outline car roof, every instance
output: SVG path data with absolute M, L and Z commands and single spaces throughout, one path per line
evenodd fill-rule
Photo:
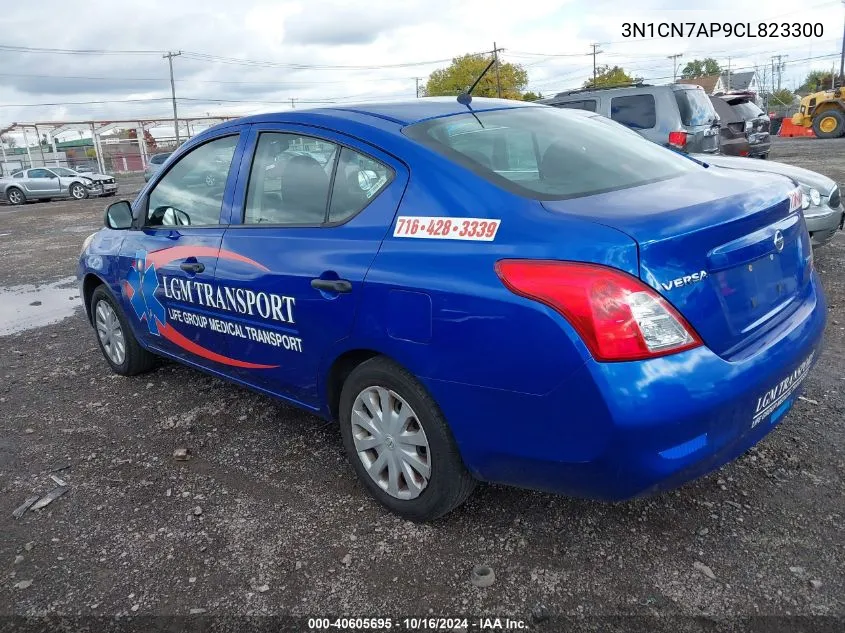
M 361 115 L 378 118 L 403 126 L 430 119 L 464 113 L 471 110 L 475 112 L 522 107 L 536 107 L 535 103 L 512 100 L 473 97 L 469 106 L 460 105 L 455 97 L 429 97 L 402 101 L 342 105 L 255 115 L 236 120 L 240 123 L 271 122 L 275 120 L 289 121 L 301 116 L 316 115 L 324 115 L 337 119 L 360 120 Z

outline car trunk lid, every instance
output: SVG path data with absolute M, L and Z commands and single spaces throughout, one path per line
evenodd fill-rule
M 734 172 L 727 170 L 697 170 L 681 177 L 591 197 L 585 206 L 585 200 L 544 201 L 544 206 L 551 211 L 577 215 L 623 231 L 637 241 L 640 258 L 640 277 L 670 302 L 696 330 L 710 349 L 727 358 L 738 352 L 797 308 L 809 282 L 811 255 L 803 218 L 800 214 L 800 191 L 783 176 Z

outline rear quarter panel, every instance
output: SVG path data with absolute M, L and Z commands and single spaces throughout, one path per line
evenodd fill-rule
M 536 394 L 546 394 L 590 356 L 583 343 L 562 316 L 543 305 L 517 296 L 505 288 L 495 272 L 496 261 L 507 258 L 554 259 L 605 263 L 637 275 L 638 264 L 635 244 L 628 236 L 604 226 L 549 213 L 537 202 L 505 192 L 462 167 L 451 164 L 423 148 L 409 161 L 412 173 L 397 216 L 470 217 L 502 220 L 493 242 L 395 237 L 392 225 L 367 276 L 354 338 L 362 347 L 369 344 L 398 360 L 420 378 L 476 385 L 488 388 Z

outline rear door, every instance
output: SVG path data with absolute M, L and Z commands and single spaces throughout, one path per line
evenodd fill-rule
M 241 205 L 235 205 L 228 229 L 224 233 L 217 273 L 218 282 L 237 304 L 229 316 L 225 334 L 230 356 L 248 359 L 261 368 L 241 368 L 237 373 L 246 382 L 290 398 L 308 406 L 318 406 L 318 368 L 337 344 L 351 334 L 364 278 L 392 222 L 409 176 L 402 162 L 356 139 L 306 126 L 271 124 L 254 126 L 251 143 L 255 154 L 244 158 L 236 196 Z
M 225 134 L 194 147 L 180 157 L 136 204 L 135 214 L 139 228 L 128 231 L 121 247 L 118 273 L 121 280 L 124 309 L 140 337 L 151 347 L 186 361 L 226 372 L 231 368 L 222 335 L 212 327 L 212 322 L 222 311 L 214 282 L 219 250 L 224 228 L 221 222 L 221 213 L 228 214 L 243 142 L 238 129 L 230 129 Z M 210 169 L 217 177 L 210 187 L 197 174 L 207 174 Z

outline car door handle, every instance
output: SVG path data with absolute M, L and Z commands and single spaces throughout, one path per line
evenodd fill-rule
M 181 269 L 187 272 L 196 273 L 200 273 L 204 271 L 205 267 L 203 263 L 197 262 L 183 262 L 180 266 Z
M 312 288 L 325 291 L 340 293 L 349 293 L 352 289 L 352 285 L 350 281 L 342 279 L 332 280 L 328 279 L 316 278 L 311 280 L 311 284 Z

